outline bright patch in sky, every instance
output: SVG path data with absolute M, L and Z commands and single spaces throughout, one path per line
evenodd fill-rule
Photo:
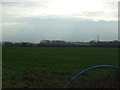
M 42 2 L 36 3 L 7 3 L 3 3 L 3 9 L 5 13 L 6 14 L 11 15 L 15 18 L 27 17 L 42 16 L 63 17 L 68 17 L 88 19 L 97 21 L 98 20 L 106 20 L 108 21 L 113 20 L 117 20 L 117 16 L 114 15 L 117 15 L 118 8 L 117 5 L 118 3 L 116 1 L 112 0 L 106 0 L 106 2 L 103 0 L 39 0 Z
M 50 7 L 48 11 L 50 11 L 48 12 L 52 14 L 63 15 L 69 15 L 80 14 L 81 12 L 88 11 L 96 11 L 100 10 L 101 6 L 101 3 L 98 3 L 97 0 L 54 0 L 50 5 Z

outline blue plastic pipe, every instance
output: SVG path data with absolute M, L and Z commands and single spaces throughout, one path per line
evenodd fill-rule
M 82 71 L 82 72 L 79 73 L 67 82 L 67 84 L 63 87 L 66 88 L 67 88 L 71 82 L 81 75 L 88 71 L 96 68 L 100 68 L 105 67 L 118 69 L 120 70 L 120 67 L 116 66 L 106 65 L 101 65 L 99 66 L 95 66 Z

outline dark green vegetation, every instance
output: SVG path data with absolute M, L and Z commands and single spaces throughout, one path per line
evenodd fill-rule
M 25 88 L 33 88 L 31 87 L 38 88 L 48 88 L 46 87 L 55 88 L 62 88 L 66 84 L 69 79 L 83 70 L 93 66 L 102 65 L 113 65 L 117 66 L 118 64 L 118 49 L 116 48 L 86 48 L 74 47 L 68 48 L 56 47 L 52 48 L 48 47 L 44 48 L 34 47 L 4 47 L 3 50 L 3 88 L 18 88 L 16 87 Z M 71 87 L 109 87 L 117 87 L 118 83 L 117 78 L 117 74 L 116 70 L 107 68 L 101 68 L 103 69 L 98 69 L 92 70 L 81 76 L 74 81 Z

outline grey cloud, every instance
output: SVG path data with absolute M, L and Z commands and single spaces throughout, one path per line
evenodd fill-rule
M 22 18 L 18 20 L 21 23 L 26 23 L 26 25 L 24 26 L 11 26 L 11 28 L 5 28 L 4 31 L 3 40 L 18 41 L 26 41 L 39 42 L 39 41 L 44 39 L 48 39 L 52 40 L 57 39 L 69 41 L 83 41 L 96 40 L 97 33 L 98 35 L 99 33 L 101 41 L 102 40 L 112 40 L 117 39 L 117 21 L 110 21 L 112 22 L 103 21 L 95 22 L 87 20 L 83 20 L 68 18 L 42 18 L 38 17 L 34 18 L 30 17 L 32 18 Z M 11 32 L 13 29 L 13 33 L 6 35 L 5 31 Z
M 104 12 L 83 12 L 82 15 L 89 16 L 98 16 L 103 15 Z

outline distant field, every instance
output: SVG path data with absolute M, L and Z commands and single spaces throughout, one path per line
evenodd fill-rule
M 66 84 L 68 80 L 81 71 L 90 67 L 98 65 L 112 65 L 117 66 L 118 64 L 118 49 L 116 48 L 92 48 L 72 47 L 47 47 L 43 48 L 35 47 L 5 47 L 2 52 L 3 56 L 3 83 L 3 88 L 15 88 L 19 87 L 24 88 L 32 87 L 37 88 L 49 88 L 47 87 L 54 88 L 61 88 Z M 118 84 L 116 77 L 116 71 L 113 69 L 104 68 L 102 69 L 96 69 L 89 72 L 84 75 L 81 76 L 77 79 L 76 80 L 71 87 L 98 87 L 116 87 Z

